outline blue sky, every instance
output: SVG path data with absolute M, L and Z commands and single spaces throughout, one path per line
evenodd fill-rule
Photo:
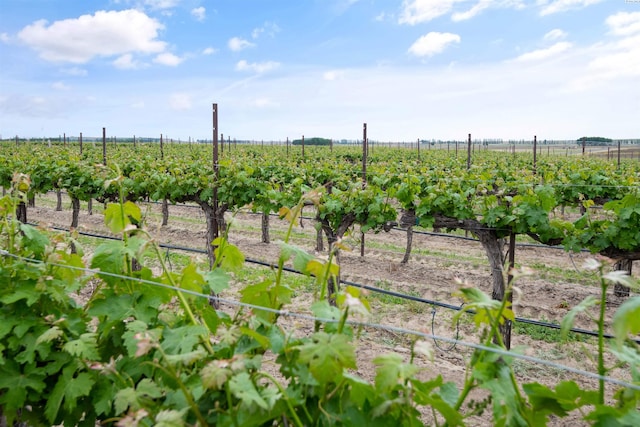
M 0 135 L 34 137 L 55 135 L 98 136 L 104 126 L 110 136 L 164 136 L 176 139 L 211 138 L 211 103 L 219 105 L 219 132 L 232 138 L 273 140 L 317 136 L 352 139 L 361 137 L 362 123 L 367 122 L 369 139 L 384 141 L 412 141 L 416 139 L 465 139 L 469 132 L 475 138 L 532 139 L 573 139 L 585 135 L 617 138 L 640 137 L 640 0 L 137 0 L 0 0 Z

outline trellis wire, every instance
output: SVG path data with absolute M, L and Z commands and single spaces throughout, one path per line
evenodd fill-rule
M 640 391 L 640 385 L 634 384 L 608 376 L 604 376 L 531 356 L 516 353 L 500 348 L 464 341 L 399 327 L 368 322 L 351 320 L 347 319 L 346 323 L 358 327 L 370 328 L 408 335 L 416 336 L 422 338 L 443 341 L 451 344 L 455 343 L 465 347 L 477 350 L 491 352 L 502 356 L 514 358 L 555 368 L 593 379 L 599 380 L 635 390 Z M 282 316 L 323 323 L 339 323 L 340 319 L 321 318 L 305 314 L 270 308 L 228 299 L 213 296 L 165 284 L 144 279 L 131 277 L 87 268 L 42 261 L 13 254 L 0 248 L 0 255 L 38 264 L 47 264 L 52 266 L 128 280 L 160 287 L 187 294 L 192 296 L 220 302 L 229 305 L 274 313 Z

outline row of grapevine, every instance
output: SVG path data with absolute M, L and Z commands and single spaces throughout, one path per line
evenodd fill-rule
M 326 300 L 330 278 L 338 273 L 331 257 L 322 261 L 287 243 L 292 227 L 285 238 L 277 269 L 261 283 L 249 284 L 241 291 L 243 307 L 233 314 L 215 310 L 208 304 L 210 292 L 220 292 L 229 283 L 229 272 L 242 265 L 243 255 L 223 238 L 216 242 L 216 262 L 210 271 L 201 271 L 192 263 L 177 273 L 167 270 L 161 253 L 145 229 L 139 207 L 122 197 L 130 194 L 132 169 L 125 175 L 102 175 L 101 198 L 119 194 L 120 202 L 106 205 L 105 224 L 123 239 L 99 245 L 85 265 L 81 248 L 62 234 L 48 234 L 15 220 L 17 207 L 33 189 L 28 175 L 14 173 L 0 205 L 0 407 L 8 423 L 19 421 L 34 425 L 95 425 L 98 420 L 105 425 L 215 426 L 326 426 L 330 425 L 413 426 L 429 423 L 460 427 L 482 418 L 496 425 L 540 425 L 579 411 L 589 424 L 637 425 L 640 420 L 640 353 L 637 345 L 624 339 L 640 331 L 637 321 L 640 298 L 631 299 L 621 306 L 613 320 L 616 339 L 610 344 L 620 363 L 629 364 L 632 380 L 608 388 L 602 339 L 596 354 L 601 377 L 596 391 L 566 379 L 551 387 L 535 383 L 517 383 L 511 357 L 502 351 L 498 326 L 514 316 L 506 300 L 497 301 L 473 288 L 464 287 L 459 290 L 482 333 L 461 387 L 439 375 L 424 379 L 418 358 L 431 356 L 428 342 L 415 339 L 408 360 L 394 353 L 375 357 L 376 373 L 372 382 L 357 375 L 355 329 L 349 322 L 350 316 L 366 314 L 367 304 L 354 288 L 338 291 L 334 308 Z M 284 314 L 293 290 L 281 282 L 283 264 L 291 260 L 301 270 L 315 275 L 319 298 L 311 307 L 316 320 L 313 334 L 300 337 L 282 328 L 277 319 Z M 311 189 L 282 211 L 293 224 L 306 204 L 313 204 L 331 229 L 341 230 L 347 215 L 362 224 L 377 213 L 348 203 L 360 196 L 335 180 L 331 192 Z M 147 265 L 136 271 L 132 262 L 150 249 L 163 268 L 156 276 Z M 371 204 L 392 207 L 388 200 L 375 199 L 389 192 L 378 186 L 366 196 Z M 95 286 L 87 302 L 79 306 L 73 295 L 91 281 Z M 598 264 L 602 278 L 602 297 L 612 279 L 636 286 L 627 277 L 604 274 Z M 328 213 L 339 211 L 327 205 L 341 201 L 351 212 L 336 220 Z M 603 315 L 596 322 L 603 334 Z M 579 310 L 594 302 L 589 299 Z M 562 327 L 571 326 L 571 318 Z

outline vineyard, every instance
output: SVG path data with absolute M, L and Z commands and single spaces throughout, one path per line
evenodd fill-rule
M 0 407 L 8 425 L 18 421 L 33 425 L 256 425 L 564 425 L 568 422 L 597 425 L 640 425 L 640 297 L 632 266 L 640 257 L 640 163 L 634 160 L 558 155 L 536 156 L 522 152 L 426 150 L 315 146 L 225 146 L 215 153 L 206 144 L 7 144 L 0 145 L 1 225 L 0 288 Z M 564 373 L 556 381 L 519 375 L 523 364 L 549 363 L 522 348 L 519 334 L 534 327 L 558 332 L 558 340 L 580 340 L 584 366 L 554 368 Z M 527 282 L 536 269 L 566 279 L 575 265 L 570 295 L 559 281 Z M 459 353 L 458 376 L 444 370 L 445 347 Z M 560 295 L 556 306 L 535 311 L 545 291 Z M 387 352 L 374 344 L 385 336 L 400 336 Z M 391 301 L 390 317 L 402 317 L 402 322 L 389 322 L 381 312 Z M 439 271 L 450 265 L 459 270 L 453 279 Z M 368 360 L 361 359 L 367 341 L 375 350 Z M 430 252 L 422 249 L 435 241 L 443 246 Z M 179 237 L 171 227 L 175 222 L 183 228 Z M 415 275 L 401 280 L 410 267 Z

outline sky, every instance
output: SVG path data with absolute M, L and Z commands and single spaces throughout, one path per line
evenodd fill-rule
M 316 136 L 337 139 L 360 139 L 366 122 L 370 141 L 414 141 L 418 139 L 464 140 L 470 133 L 474 139 L 575 139 L 582 136 L 640 138 L 640 0 L 88 0 L 0 0 L 0 134 L 1 138 L 68 135 L 100 136 L 104 126 L 110 136 L 164 137 L 179 140 L 212 138 L 212 104 L 218 104 L 219 132 L 230 138 L 275 141 Z

